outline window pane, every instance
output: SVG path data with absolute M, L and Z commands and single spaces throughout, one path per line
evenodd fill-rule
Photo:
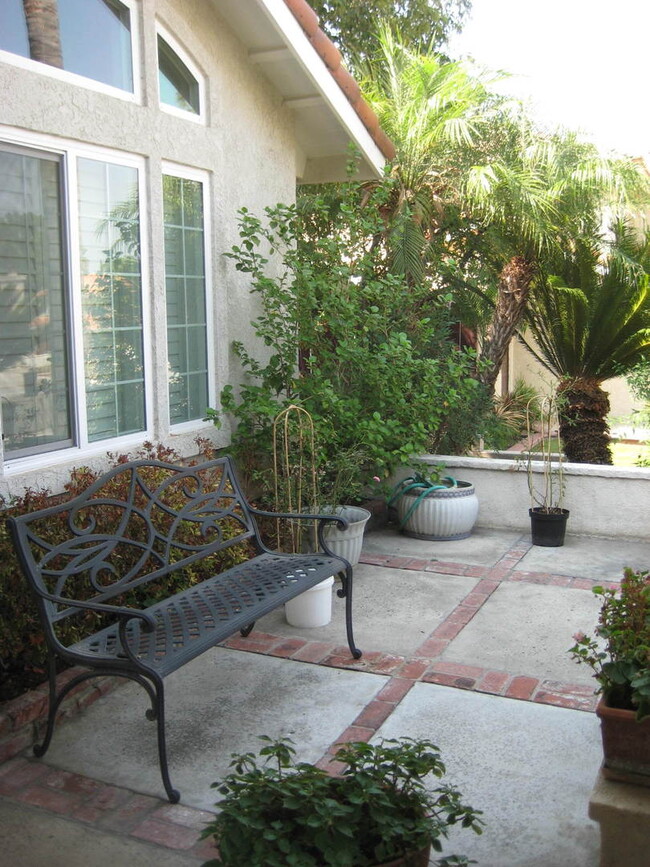
M 128 7 L 119 0 L 45 0 L 27 16 L 21 0 L 2 0 L 0 14 L 0 48 L 133 93 L 133 80 L 130 13 Z
M 78 159 L 78 192 L 81 248 L 82 302 L 88 433 L 90 442 L 145 429 L 143 323 L 141 291 L 138 174 L 137 169 L 83 158 Z
M 158 39 L 158 55 L 160 99 L 162 103 L 196 114 L 200 114 L 199 86 L 196 79 L 185 64 L 163 38 L 159 34 Z
M 17 457 L 39 451 L 45 447 L 56 448 L 71 445 L 70 400 L 68 365 L 68 336 L 63 269 L 60 199 L 60 167 L 57 160 L 0 150 L 0 390 L 5 453 L 7 457 Z
M 205 267 L 205 247 L 202 186 L 200 182 L 165 175 L 163 179 L 165 235 L 165 252 L 170 416 L 173 424 L 204 417 L 209 402 L 208 389 L 208 369 Z

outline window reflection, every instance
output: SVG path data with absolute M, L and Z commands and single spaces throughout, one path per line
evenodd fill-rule
M 5 454 L 14 457 L 48 448 L 59 448 L 70 444 L 71 437 L 67 341 L 59 198 L 59 162 L 47 157 L 28 156 L 12 152 L 0 152 L 0 394 L 2 405 L 2 426 Z
M 131 25 L 129 8 L 119 0 L 43 0 L 38 4 L 30 4 L 26 13 L 22 0 L 2 0 L 0 14 L 0 49 L 78 74 L 129 92 L 133 92 L 133 74 L 131 44 Z

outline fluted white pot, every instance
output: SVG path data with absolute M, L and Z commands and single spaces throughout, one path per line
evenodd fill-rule
M 469 482 L 457 481 L 457 487 L 430 490 L 420 501 L 409 517 L 404 519 L 422 491 L 417 491 L 401 494 L 396 503 L 399 520 L 405 535 L 416 538 L 441 541 L 463 539 L 469 536 L 477 520 L 479 505 L 474 485 Z
M 332 513 L 339 515 L 348 521 L 350 526 L 345 530 L 341 530 L 332 524 L 326 527 L 324 533 L 327 544 L 333 553 L 344 558 L 354 566 L 359 562 L 362 548 L 365 526 L 372 514 L 364 508 L 353 506 L 337 506 Z

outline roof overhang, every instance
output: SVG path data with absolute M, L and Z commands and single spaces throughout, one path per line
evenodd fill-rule
M 366 179 L 381 177 L 386 160 L 384 155 L 299 22 L 283 0 L 215 0 L 216 7 L 234 33 L 247 49 L 251 60 L 281 95 L 284 104 L 294 114 L 297 143 L 300 151 L 297 169 L 298 180 L 306 184 L 345 180 L 351 142 L 361 155 L 357 178 Z

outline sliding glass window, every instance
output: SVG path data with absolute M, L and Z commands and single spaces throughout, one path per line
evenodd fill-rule
M 146 430 L 144 327 L 141 268 L 139 170 L 135 165 L 67 153 L 58 154 L 0 144 L 0 387 L 4 457 L 10 459 L 122 437 Z
M 59 157 L 35 152 L 24 152 L 18 149 L 1 149 L 0 154 L 0 392 L 4 449 L 6 455 L 19 456 L 71 445 L 73 437 L 68 315 L 63 247 L 62 190 L 62 165 Z

